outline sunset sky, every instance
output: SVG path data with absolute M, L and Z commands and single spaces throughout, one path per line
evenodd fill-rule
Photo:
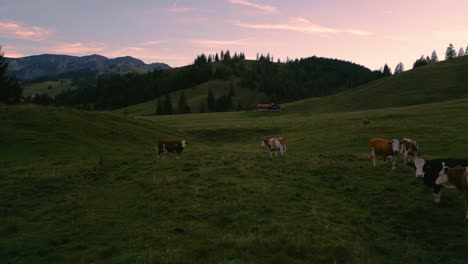
M 255 58 L 257 52 L 270 53 L 277 59 L 308 57 L 313 55 L 348 60 L 377 70 L 386 62 L 393 70 L 398 62 L 402 61 L 406 69 L 410 69 L 413 62 L 423 54 L 428 55 L 435 49 L 441 59 L 449 43 L 453 43 L 457 51 L 462 47 L 466 49 L 468 42 L 468 21 L 466 11 L 468 7 L 466 0 L 458 0 L 447 2 L 436 0 L 389 1 L 313 0 L 200 0 L 196 1 L 182 0 L 82 0 L 78 1 L 64 0 L 0 0 L 0 42 L 7 57 L 17 57 L 47 53 L 77 55 L 101 54 L 110 58 L 129 55 L 147 62 L 163 62 L 173 66 L 188 65 L 199 53 L 212 53 L 225 49 L 245 52 L 248 58 Z

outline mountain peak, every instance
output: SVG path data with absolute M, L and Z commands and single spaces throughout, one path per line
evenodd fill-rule
M 49 54 L 43 54 L 19 58 L 6 58 L 9 63 L 8 74 L 15 76 L 19 79 L 34 79 L 42 77 L 53 77 L 65 73 L 86 70 L 95 71 L 98 73 L 125 73 L 134 71 L 137 72 L 144 72 L 155 69 L 166 69 L 170 68 L 167 64 L 159 63 L 146 64 L 142 61 L 130 56 L 126 56 L 110 59 L 104 56 L 97 54 L 87 55 L 82 57 L 65 55 Z

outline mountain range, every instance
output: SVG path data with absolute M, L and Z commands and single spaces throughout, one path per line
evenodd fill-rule
M 19 79 L 30 80 L 45 77 L 53 77 L 61 74 L 83 70 L 91 71 L 95 71 L 99 74 L 104 73 L 114 73 L 118 74 L 132 72 L 144 72 L 155 69 L 167 69 L 172 68 L 168 65 L 163 63 L 157 63 L 147 64 L 140 60 L 129 56 L 110 59 L 100 55 L 95 54 L 81 57 L 75 56 L 47 54 L 37 55 L 20 58 L 5 58 L 9 64 L 8 75 L 15 76 Z

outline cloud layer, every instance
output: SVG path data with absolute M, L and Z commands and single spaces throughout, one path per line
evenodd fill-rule
M 278 11 L 278 10 L 275 6 L 259 4 L 246 0 L 229 0 L 229 2 L 233 4 L 237 4 L 246 6 L 254 8 L 262 11 L 268 13 L 274 13 Z
M 34 41 L 39 41 L 45 39 L 53 34 L 52 30 L 37 26 L 24 26 L 23 24 L 9 21 L 0 21 L 0 37 L 9 38 L 24 39 Z
M 306 33 L 348 33 L 354 35 L 358 35 L 363 36 L 372 35 L 372 33 L 367 31 L 354 29 L 343 29 L 328 27 L 323 26 L 315 24 L 304 18 L 299 17 L 297 18 L 293 18 L 288 21 L 288 23 L 280 24 L 259 24 L 243 23 L 239 21 L 232 21 L 232 24 L 239 27 L 254 29 L 277 30 L 283 30 L 299 32 Z

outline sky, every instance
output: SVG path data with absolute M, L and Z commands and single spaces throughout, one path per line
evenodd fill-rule
M 379 69 L 386 63 L 393 69 L 401 61 L 407 70 L 412 68 L 412 63 L 422 55 L 430 55 L 435 49 L 441 60 L 449 43 L 453 43 L 457 51 L 468 47 L 468 21 L 466 14 L 467 0 L 456 0 L 448 2 L 437 0 L 396 0 L 392 1 L 364 0 L 357 1 L 343 0 L 178 0 L 0 0 L 0 42 L 7 57 L 19 57 L 42 54 L 63 54 L 80 56 L 94 54 L 99 54 L 112 58 L 124 56 L 133 56 L 147 63 L 163 62 L 175 67 L 189 65 L 199 53 L 210 54 L 228 49 L 232 52 L 245 52 L 247 58 L 254 59 L 257 53 L 271 54 L 274 58 L 283 60 L 316 56 L 348 60 L 365 66 L 373 70 Z

